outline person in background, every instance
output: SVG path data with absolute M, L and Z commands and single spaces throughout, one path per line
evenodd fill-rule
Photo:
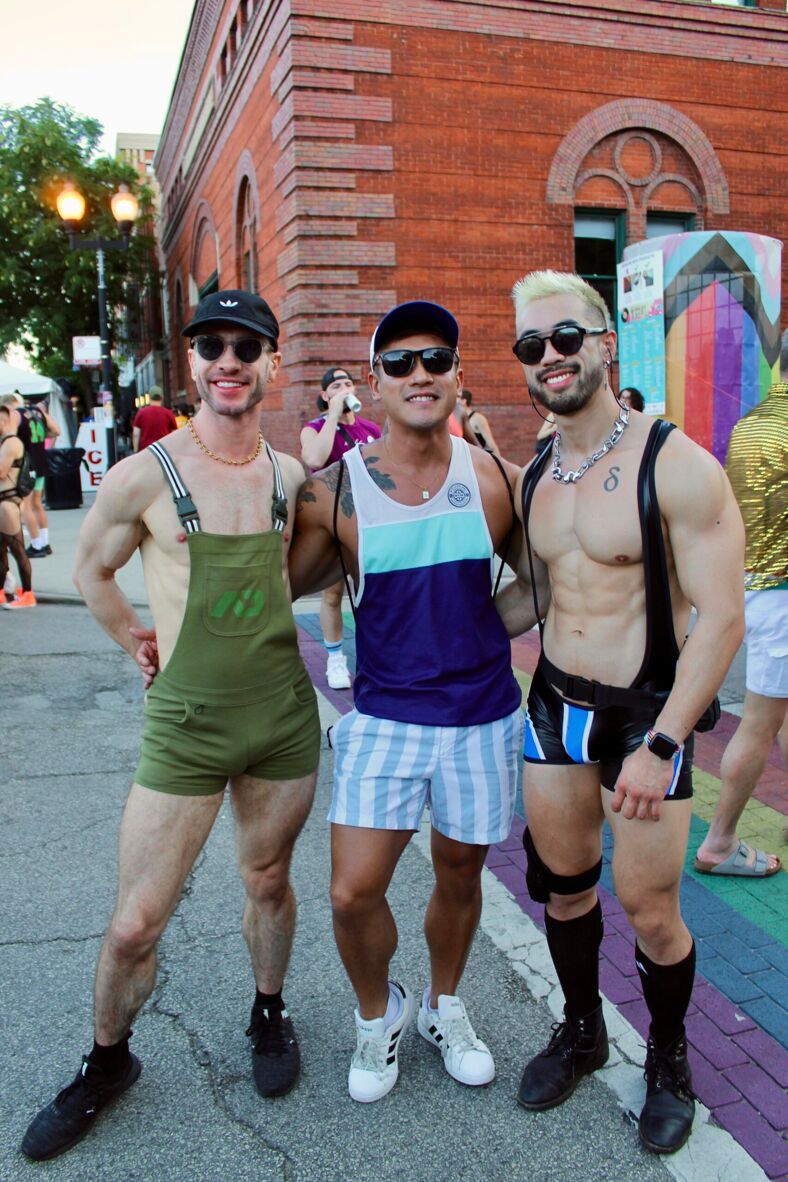
M 472 390 L 465 388 L 461 392 L 459 400 L 466 410 L 466 420 L 474 437 L 477 445 L 500 456 L 500 450 L 496 443 L 488 420 L 485 415 L 475 409 L 471 409 L 473 398 Z
M 620 401 L 632 409 L 642 413 L 644 412 L 645 404 L 642 393 L 636 387 L 627 387 L 619 391 L 619 398 Z
M 36 600 L 32 590 L 30 561 L 25 549 L 21 524 L 21 498 L 17 491 L 17 485 L 25 454 L 23 443 L 18 436 L 20 417 L 13 394 L 0 399 L 0 605 L 8 610 L 36 606 Z M 13 554 L 18 569 L 21 586 L 10 599 L 5 589 L 8 572 L 8 551 Z
M 694 866 L 698 872 L 722 876 L 769 877 L 781 869 L 781 858 L 751 847 L 736 836 L 736 827 L 764 769 L 773 741 L 778 737 L 784 763 L 788 760 L 786 713 L 788 706 L 788 330 L 783 334 L 780 361 L 780 381 L 772 385 L 763 400 L 734 426 L 729 443 L 725 467 L 745 523 L 745 596 L 746 690 L 742 718 L 721 759 L 721 795 L 708 831 L 697 852 Z
M 20 393 L 16 390 L 13 395 L 20 418 L 18 434 L 25 451 L 29 454 L 32 467 L 36 474 L 34 490 L 22 500 L 22 519 L 30 537 L 30 543 L 26 550 L 28 558 L 41 558 L 52 554 L 48 536 L 48 519 L 43 503 L 45 476 L 47 470 L 46 439 L 54 440 L 61 434 L 60 429 L 48 413 L 46 404 L 28 405 Z
M 141 408 L 136 413 L 132 427 L 132 444 L 134 452 L 138 452 L 177 429 L 178 424 L 174 415 L 170 409 L 163 406 L 163 393 L 159 387 L 153 386 L 149 392 L 150 404 Z
M 321 415 L 307 423 L 301 431 L 301 460 L 312 473 L 333 464 L 346 452 L 360 443 L 371 442 L 381 437 L 381 431 L 377 424 L 358 416 L 362 404 L 357 396 L 355 382 L 343 367 L 331 367 L 323 376 L 317 402 Z M 342 601 L 344 585 L 341 579 L 323 591 L 321 596 L 320 619 L 323 642 L 328 654 L 326 674 L 329 687 L 333 689 L 350 689 L 351 679 L 343 649 Z

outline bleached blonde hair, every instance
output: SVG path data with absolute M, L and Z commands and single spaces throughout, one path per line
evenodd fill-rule
M 597 315 L 606 329 L 611 330 L 612 324 L 609 310 L 602 296 L 587 282 L 576 273 L 560 272 L 548 269 L 529 273 L 513 285 L 512 296 L 517 316 L 532 302 L 556 295 L 574 295 L 583 301 L 589 309 Z

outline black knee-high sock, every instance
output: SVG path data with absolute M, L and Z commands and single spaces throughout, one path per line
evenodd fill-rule
M 696 961 L 696 951 L 694 940 L 690 951 L 684 959 L 674 965 L 660 965 L 651 961 L 637 943 L 635 954 L 636 962 L 642 985 L 645 1000 L 651 1016 L 650 1033 L 658 1049 L 668 1049 L 684 1032 L 684 1021 L 692 993 Z
M 30 591 L 32 587 L 31 577 L 32 573 L 32 567 L 25 550 L 23 533 L 21 527 L 17 535 L 4 535 L 8 548 L 13 556 L 18 569 L 20 582 L 23 591 Z
M 576 1021 L 590 1013 L 600 1004 L 599 987 L 599 953 L 603 932 L 601 905 L 597 899 L 595 906 L 583 916 L 568 921 L 559 921 L 545 912 L 545 922 L 548 945 L 565 998 L 567 1014 Z

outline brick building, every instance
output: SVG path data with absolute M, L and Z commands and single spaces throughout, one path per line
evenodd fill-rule
M 198 298 L 216 287 L 252 287 L 268 297 L 283 326 L 284 377 L 267 403 L 266 430 L 275 445 L 293 450 L 302 423 L 311 416 L 318 377 L 329 363 L 344 363 L 364 379 L 369 336 L 380 313 L 396 302 L 417 296 L 442 301 L 459 316 L 465 378 L 511 459 L 528 459 L 538 422 L 526 400 L 521 371 L 512 357 L 511 284 L 525 271 L 542 266 L 580 270 L 612 298 L 615 265 L 627 243 L 681 229 L 743 229 L 784 239 L 788 236 L 786 113 L 788 109 L 788 25 L 784 0 L 745 5 L 696 0 L 377 0 L 197 0 L 156 159 L 162 198 L 161 236 L 171 317 L 170 390 L 189 388 L 184 346 L 176 338 Z

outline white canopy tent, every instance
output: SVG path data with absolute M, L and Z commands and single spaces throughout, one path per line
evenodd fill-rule
M 24 397 L 33 400 L 45 397 L 48 403 L 48 412 L 56 424 L 60 427 L 61 433 L 54 446 L 72 446 L 75 429 L 75 422 L 68 400 L 57 383 L 52 378 L 13 366 L 0 358 L 0 395 L 17 392 Z

